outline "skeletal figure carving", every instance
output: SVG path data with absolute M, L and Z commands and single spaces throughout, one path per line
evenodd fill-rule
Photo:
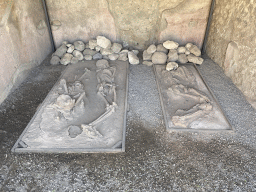
M 211 112 L 213 107 L 211 103 L 209 98 L 195 89 L 196 88 L 192 88 L 189 86 L 195 86 L 195 77 L 191 71 L 185 67 L 181 67 L 176 70 L 177 71 L 172 71 L 171 74 L 173 78 L 175 83 L 170 87 L 168 88 L 167 95 L 172 98 L 177 100 L 184 99 L 185 101 L 189 101 L 195 104 L 188 110 L 179 109 L 174 113 L 176 114 L 172 117 L 172 121 L 175 126 L 181 127 L 188 128 L 190 124 L 199 118 L 203 117 Z

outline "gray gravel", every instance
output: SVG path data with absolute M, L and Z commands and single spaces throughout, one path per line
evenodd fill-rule
M 233 127 L 233 132 L 216 132 L 192 133 L 188 132 L 166 133 L 156 84 L 152 68 L 144 65 L 130 66 L 129 93 L 128 100 L 130 107 L 127 119 L 126 152 L 119 154 L 12 154 L 10 150 L 36 111 L 37 107 L 44 99 L 51 88 L 57 80 L 65 66 L 50 66 L 48 57 L 42 65 L 36 68 L 19 88 L 14 91 L 0 107 L 0 191 L 58 191 L 62 192 L 79 191 L 189 191 L 256 191 L 255 124 L 255 112 L 238 89 L 233 84 L 230 79 L 224 76 L 220 67 L 208 59 L 199 68 L 230 120 Z

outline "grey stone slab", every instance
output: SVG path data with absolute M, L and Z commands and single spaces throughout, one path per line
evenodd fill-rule
M 213 94 L 202 78 L 202 77 L 196 67 L 192 64 L 185 64 L 180 66 L 177 70 L 172 71 L 168 71 L 165 69 L 166 65 L 154 65 L 154 69 L 157 82 L 160 99 L 165 120 L 166 127 L 168 131 L 180 130 L 184 131 L 203 130 L 233 130 L 228 120 L 222 110 L 218 102 Z
M 125 146 L 126 113 L 127 105 L 128 83 L 128 62 L 118 61 L 111 61 L 108 70 L 101 70 L 96 67 L 96 61 L 88 61 L 84 62 L 80 62 L 74 65 L 69 65 L 47 96 L 28 125 L 15 144 L 12 150 L 14 152 L 29 152 L 80 153 L 103 152 L 125 152 Z M 103 82 L 102 78 L 109 77 L 111 73 L 113 78 L 109 84 L 108 80 Z M 103 83 L 104 90 L 100 88 Z M 100 89 L 104 97 L 99 92 Z

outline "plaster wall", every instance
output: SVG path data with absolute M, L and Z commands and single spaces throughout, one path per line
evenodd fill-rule
M 223 68 L 227 76 L 229 76 L 242 92 L 251 100 L 256 100 L 256 53 L 255 55 L 256 47 L 256 0 L 216 0 L 216 4 L 214 9 L 212 21 L 210 26 L 209 35 L 206 48 L 208 55 Z
M 71 42 L 78 40 L 88 41 L 90 39 L 94 38 L 98 35 L 104 35 L 108 37 L 113 41 L 124 42 L 128 45 L 140 49 L 142 49 L 152 43 L 161 42 L 168 39 L 177 40 L 180 44 L 184 44 L 189 41 L 194 43 L 201 47 L 202 45 L 208 18 L 211 0 L 148 0 L 144 1 L 140 0 L 80 0 L 73 1 L 69 0 L 47 0 L 47 4 L 49 12 L 56 47 L 60 46 L 62 41 L 67 40 Z
M 12 88 L 20 84 L 25 78 L 30 69 L 40 64 L 47 55 L 52 51 L 51 47 L 50 40 L 45 21 L 45 17 L 41 0 L 0 0 L 0 43 L 1 41 L 0 51 L 0 104 L 5 99 Z

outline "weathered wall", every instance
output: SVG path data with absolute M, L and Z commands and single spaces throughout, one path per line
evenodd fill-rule
M 207 54 L 224 69 L 225 73 L 229 76 L 242 92 L 248 97 L 255 100 L 256 98 L 256 53 L 255 55 L 256 47 L 256 0 L 216 0 L 216 5 L 213 14 L 213 18 L 211 23 L 207 45 Z
M 172 39 L 184 44 L 189 41 L 195 43 L 201 48 L 203 40 L 208 17 L 211 0 L 149 0 L 145 1 L 139 0 L 83 0 L 70 1 L 66 0 L 47 0 L 54 38 L 57 46 L 59 46 L 63 40 L 68 40 L 72 42 L 78 39 L 85 41 L 95 37 L 100 34 L 108 37 L 112 40 L 126 42 L 131 46 L 141 49 L 153 42 L 161 42 L 167 39 Z
M 4 100 L 12 88 L 23 81 L 29 69 L 41 63 L 44 58 L 51 52 L 51 46 L 49 36 L 45 22 L 45 17 L 41 0 L 14 0 L 16 1 L 8 0 L 0 0 L 0 43 L 1 41 L 0 51 L 0 103 Z

